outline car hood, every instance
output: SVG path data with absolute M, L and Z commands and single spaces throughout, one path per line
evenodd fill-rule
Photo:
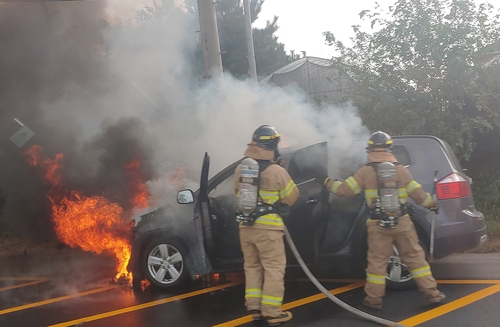
M 135 227 L 133 228 L 132 232 L 142 234 L 152 230 L 166 228 L 182 231 L 184 235 L 187 229 L 192 228 L 192 220 L 195 206 L 194 202 L 193 204 L 171 204 L 160 207 L 135 219 L 136 221 Z

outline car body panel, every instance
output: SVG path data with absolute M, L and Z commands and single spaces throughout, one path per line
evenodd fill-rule
M 436 217 L 435 238 L 435 258 L 441 258 L 450 254 L 467 250 L 478 246 L 482 236 L 486 235 L 486 227 L 483 214 L 475 209 L 472 192 L 470 196 L 456 199 L 439 200 L 440 209 Z M 438 172 L 437 177 L 438 181 L 452 173 L 458 174 L 471 183 L 471 178 L 466 175 L 451 148 L 446 142 L 436 137 L 423 135 L 421 136 L 397 136 L 393 138 L 395 147 L 405 147 L 410 157 L 409 162 L 404 162 L 408 167 L 414 179 L 421 184 L 428 193 L 434 193 L 434 171 Z M 429 235 L 431 223 L 434 213 L 420 207 L 414 209 L 419 211 L 419 216 L 425 218 L 425 222 L 419 220 L 420 227 Z M 463 244 L 456 240 L 463 239 Z

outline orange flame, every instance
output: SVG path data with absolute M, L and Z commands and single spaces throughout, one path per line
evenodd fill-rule
M 25 152 L 28 159 L 28 163 L 33 166 L 37 166 L 41 168 L 44 172 L 44 178 L 53 186 L 58 186 L 62 184 L 62 180 L 60 176 L 56 172 L 62 165 L 63 154 L 57 154 L 54 159 L 42 158 L 40 154 L 42 149 L 39 145 L 34 145 Z
M 62 165 L 63 154 L 57 154 L 54 159 L 42 158 L 41 153 L 41 146 L 34 145 L 25 152 L 29 164 L 41 168 L 44 173 L 44 178 L 51 187 L 48 197 L 52 205 L 52 214 L 57 236 L 63 242 L 73 248 L 79 247 L 86 251 L 98 253 L 107 252 L 112 254 L 118 259 L 116 280 L 123 276 L 130 279 L 131 275 L 126 269 L 131 253 L 131 246 L 126 236 L 128 232 L 128 226 L 121 218 L 123 210 L 118 204 L 114 203 L 103 197 L 99 196 L 87 197 L 76 191 L 64 191 L 65 195 L 57 194 L 61 192 L 62 178 L 58 173 Z M 127 169 L 131 175 L 130 185 L 133 195 L 131 202 L 135 207 L 143 207 L 147 206 L 149 195 L 146 184 L 142 181 L 140 171 L 140 162 L 135 160 L 127 165 Z
M 148 201 L 150 194 L 147 186 L 143 179 L 142 173 L 140 169 L 141 168 L 139 160 L 136 159 L 130 162 L 126 167 L 128 173 L 130 177 L 129 187 L 133 194 L 133 196 L 130 201 L 133 206 L 137 208 L 144 208 L 148 207 Z
M 72 192 L 69 197 L 64 197 L 58 204 L 49 196 L 52 203 L 53 219 L 56 226 L 56 234 L 61 241 L 73 248 L 79 247 L 86 251 L 90 251 L 99 254 L 104 251 L 113 254 L 118 260 L 117 273 L 116 278 L 123 276 L 129 277 L 126 268 L 131 252 L 131 247 L 127 239 L 119 236 L 118 235 L 121 228 L 124 232 L 128 226 L 119 218 L 123 210 L 119 205 L 99 196 L 87 197 L 83 196 L 77 192 Z

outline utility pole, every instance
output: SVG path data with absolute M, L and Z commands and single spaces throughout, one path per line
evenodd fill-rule
M 200 24 L 201 41 L 203 50 L 203 55 L 206 74 L 205 78 L 209 78 L 213 76 L 221 76 L 223 72 L 221 55 L 215 8 L 215 2 L 212 0 L 197 0 Z
M 249 73 L 249 77 L 257 81 L 256 63 L 255 56 L 253 39 L 252 28 L 251 24 L 252 24 L 250 8 L 249 0 L 244 0 L 245 19 L 246 27 L 247 51 L 248 51 Z

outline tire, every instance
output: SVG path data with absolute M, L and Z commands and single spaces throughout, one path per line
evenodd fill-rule
M 415 288 L 416 284 L 411 273 L 405 264 L 401 261 L 396 248 L 393 244 L 393 255 L 391 255 L 389 263 L 387 269 L 386 281 L 386 285 L 387 289 L 396 290 L 405 290 Z M 429 255 L 426 244 L 420 237 L 419 242 L 424 250 L 427 259 Z
M 181 285 L 185 283 L 189 276 L 185 263 L 187 252 L 182 244 L 174 240 L 161 240 L 160 239 L 152 242 L 146 247 L 141 256 L 141 268 L 146 279 L 154 286 L 158 288 L 173 288 Z

